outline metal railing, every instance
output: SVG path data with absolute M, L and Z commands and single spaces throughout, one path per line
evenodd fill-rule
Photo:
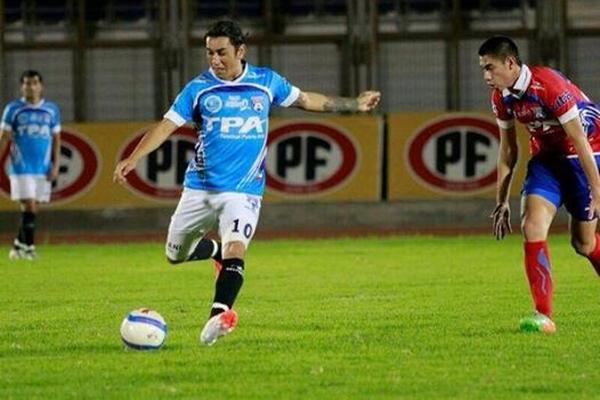
M 257 63 L 278 67 L 279 52 L 288 54 L 296 49 L 314 48 L 317 55 L 323 54 L 325 68 L 335 68 L 337 94 L 353 95 L 369 87 L 393 86 L 389 80 L 403 79 L 394 69 L 396 63 L 410 69 L 410 60 L 403 59 L 401 54 L 382 54 L 382 51 L 407 51 L 423 72 L 413 71 L 412 79 L 422 80 L 426 96 L 439 96 L 429 104 L 451 110 L 459 110 L 473 103 L 465 99 L 465 79 L 475 71 L 465 64 L 465 51 L 470 58 L 473 43 L 496 33 L 509 34 L 524 43 L 531 61 L 549 63 L 569 73 L 569 40 L 599 38 L 600 31 L 600 3 L 590 0 L 386 0 L 230 0 L 217 2 L 206 0 L 108 0 L 101 2 L 86 0 L 0 0 L 0 99 L 5 102 L 16 94 L 18 69 L 32 64 L 36 54 L 44 54 L 53 76 L 46 78 L 48 89 L 52 83 L 73 99 L 65 118 L 80 121 L 95 119 L 111 119 L 110 110 L 95 112 L 99 100 L 92 96 L 113 96 L 124 101 L 122 93 L 100 90 L 111 73 L 131 95 L 132 101 L 141 100 L 138 108 L 133 107 L 129 120 L 143 116 L 159 118 L 181 87 L 202 65 L 203 34 L 208 24 L 216 18 L 231 16 L 251 32 L 249 47 Z M 302 75 L 289 62 L 290 73 L 310 83 L 311 78 Z M 442 75 L 431 90 L 427 84 L 432 78 L 428 73 Z M 54 71 L 60 70 L 51 54 L 60 54 L 63 76 Z M 384 111 L 394 109 L 398 103 L 384 101 Z M 118 119 L 127 119 L 127 111 L 118 113 Z M 441 54 L 429 56 L 422 51 L 433 51 Z M 134 69 L 123 64 L 137 63 Z M 321 71 L 314 72 L 316 82 Z M 109 105 L 111 98 L 102 100 Z M 429 63 L 441 63 L 433 67 Z

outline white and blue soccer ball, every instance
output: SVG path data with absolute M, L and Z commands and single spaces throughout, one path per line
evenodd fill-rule
M 165 340 L 167 332 L 167 324 L 161 315 L 152 309 L 146 308 L 141 308 L 129 312 L 122 322 L 120 329 L 121 338 L 125 345 L 131 348 L 139 350 L 151 350 L 160 348 L 163 344 Z

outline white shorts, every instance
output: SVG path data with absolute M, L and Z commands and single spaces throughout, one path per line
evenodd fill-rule
M 15 201 L 34 199 L 38 202 L 49 202 L 51 193 L 51 183 L 44 175 L 10 175 L 10 183 L 11 199 Z
M 242 193 L 230 192 L 210 192 L 185 188 L 170 222 L 166 246 L 166 255 L 170 260 L 184 261 L 194 249 L 197 244 L 208 231 L 216 227 L 223 244 L 235 241 L 242 242 L 246 248 L 254 235 L 258 222 L 261 204 L 261 197 Z

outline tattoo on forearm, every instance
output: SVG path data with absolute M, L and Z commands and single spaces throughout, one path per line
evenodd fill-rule
M 328 97 L 323 106 L 323 110 L 331 112 L 354 111 L 358 111 L 358 100 L 354 98 L 336 97 Z

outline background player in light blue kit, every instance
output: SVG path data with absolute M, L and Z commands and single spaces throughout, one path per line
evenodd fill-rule
M 184 190 L 170 223 L 166 246 L 166 255 L 169 262 L 176 263 L 212 258 L 216 261 L 219 272 L 210 316 L 200 335 L 201 342 L 210 345 L 233 329 L 237 322 L 237 315 L 232 307 L 243 282 L 245 252 L 256 230 L 265 182 L 264 167 L 267 149 L 268 118 L 270 106 L 295 107 L 318 112 L 356 111 L 369 112 L 379 103 L 380 93 L 375 91 L 362 92 L 357 98 L 336 97 L 301 91 L 271 69 L 252 65 L 246 62 L 245 37 L 238 25 L 230 21 L 220 21 L 210 27 L 205 37 L 209 69 L 189 82 L 179 94 L 161 122 L 145 135 L 129 157 L 118 163 L 113 178 L 122 184 L 141 158 L 157 148 L 180 126 L 189 121 L 193 122 L 198 130 L 198 140 L 195 158 L 190 161 L 184 180 Z M 217 228 L 222 243 L 202 238 L 213 227 Z
M 36 255 L 34 241 L 35 221 L 37 210 L 37 203 L 50 202 L 51 182 L 59 175 L 60 135 L 61 130 L 59 109 L 56 104 L 42 98 L 43 86 L 41 73 L 29 69 L 22 73 L 20 81 L 22 97 L 10 102 L 4 109 L 0 123 L 0 154 L 3 154 L 6 144 L 10 142 L 10 181 L 11 199 L 21 203 L 21 224 L 9 255 L 9 259 L 34 259 Z

